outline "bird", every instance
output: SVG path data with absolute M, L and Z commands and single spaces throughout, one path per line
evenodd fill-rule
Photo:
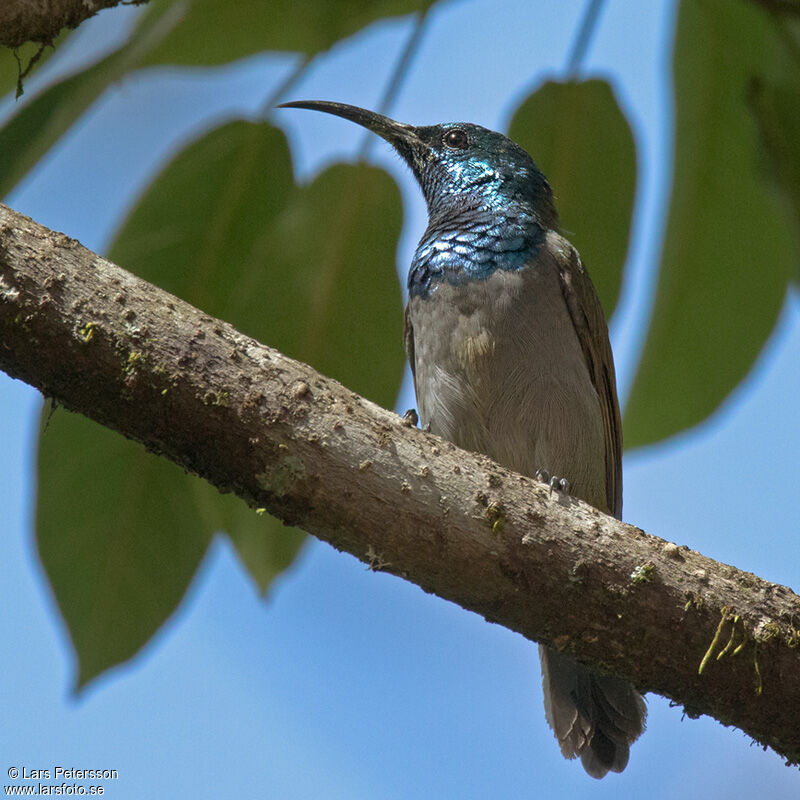
M 507 136 L 473 123 L 452 122 L 417 127 L 356 106 L 327 101 L 311 100 L 284 103 L 279 107 L 315 110 L 339 116 L 368 129 L 388 142 L 412 170 L 427 204 L 428 222 L 408 271 L 404 342 L 413 377 L 421 426 L 467 450 L 485 454 L 506 468 L 548 482 L 552 491 L 569 493 L 620 519 L 622 510 L 622 432 L 613 358 L 603 309 L 579 253 L 561 233 L 551 186 L 530 155 Z M 626 769 L 631 745 L 646 728 L 646 702 L 628 680 L 593 669 L 552 648 L 540 644 L 545 716 L 566 759 L 580 758 L 584 770 L 595 779 Z

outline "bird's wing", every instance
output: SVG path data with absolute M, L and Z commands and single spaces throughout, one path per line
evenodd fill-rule
M 409 307 L 407 306 L 405 310 L 404 321 L 404 345 L 406 354 L 409 361 L 414 382 L 415 394 L 417 389 L 416 382 L 416 373 L 415 354 L 414 333 L 410 318 Z
M 619 519 L 622 513 L 622 427 L 616 388 L 616 382 L 613 358 L 604 314 L 594 287 L 576 249 L 562 237 L 558 236 L 552 253 L 556 256 L 563 295 L 584 355 L 585 362 L 593 385 L 598 395 L 602 412 L 605 445 L 606 489 L 608 510 Z

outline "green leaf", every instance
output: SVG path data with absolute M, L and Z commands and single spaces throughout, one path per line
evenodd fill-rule
M 112 247 L 110 258 L 287 354 L 304 361 L 383 405 L 393 405 L 401 380 L 404 358 L 401 345 L 402 301 L 395 269 L 395 251 L 402 223 L 401 201 L 396 185 L 386 173 L 370 167 L 335 166 L 307 187 L 296 188 L 293 184 L 288 146 L 282 133 L 266 124 L 236 121 L 217 129 L 190 145 L 167 166 L 129 216 Z M 262 591 L 290 563 L 303 541 L 298 531 L 284 529 L 276 519 L 238 513 L 228 499 L 217 494 L 203 501 L 204 517 L 229 533 L 242 559 Z
M 110 252 L 112 260 L 260 339 L 306 361 L 383 405 L 393 404 L 402 377 L 402 299 L 395 269 L 395 251 L 401 228 L 402 209 L 398 188 L 385 172 L 371 167 L 334 166 L 308 187 L 294 187 L 288 146 L 282 133 L 266 124 L 236 121 L 212 131 L 182 151 L 155 180 L 125 222 Z M 294 558 L 305 535 L 251 509 L 115 435 L 79 417 L 57 415 L 41 443 L 38 535 L 42 557 L 80 659 L 80 683 L 137 652 L 179 602 L 212 531 L 226 530 L 262 592 Z
M 772 179 L 787 200 L 794 220 L 796 236 L 800 237 L 800 69 L 794 76 L 794 81 L 775 86 L 766 84 L 758 80 L 752 84 L 751 103 L 758 124 L 762 142 L 768 155 L 772 170 Z M 800 258 L 796 260 L 794 280 L 800 282 Z
M 0 197 L 7 195 L 72 124 L 81 116 L 106 88 L 119 55 L 113 54 L 86 70 L 49 87 L 27 104 L 7 122 L 0 132 Z
M 248 507 L 234 495 L 221 495 L 207 483 L 200 487 L 206 492 L 206 512 L 220 521 L 214 528 L 227 532 L 235 547 L 240 560 L 254 581 L 261 594 L 265 595 L 270 589 L 274 580 L 294 562 L 307 537 L 304 532 L 296 528 L 282 526 L 278 521 Z
M 636 183 L 636 152 L 632 132 L 609 84 L 602 79 L 582 82 L 547 82 L 525 100 L 512 117 L 509 135 L 529 152 L 552 186 L 563 231 L 579 251 L 596 287 L 607 317 L 613 312 L 618 298 L 623 270 L 628 250 Z
M 625 415 L 625 439 L 630 448 L 657 441 L 705 420 L 748 373 L 773 328 L 784 299 L 788 277 L 796 254 L 785 206 L 766 180 L 757 127 L 747 104 L 751 83 L 758 75 L 778 80 L 787 68 L 780 40 L 767 14 L 753 4 L 706 0 L 684 0 L 680 8 L 673 63 L 676 97 L 676 127 L 674 183 L 655 305 L 642 357 Z
M 5 197 L 25 175 L 70 127 L 97 99 L 111 83 L 136 66 L 150 49 L 155 46 L 177 21 L 177 14 L 171 13 L 160 17 L 152 16 L 147 26 L 141 26 L 129 42 L 92 66 L 47 88 L 27 103 L 7 121 L 0 131 L 0 197 Z
M 266 7 L 263 0 L 230 0 L 222 4 L 217 0 L 193 0 L 181 23 L 147 59 L 149 65 L 175 64 L 180 65 L 219 65 L 267 50 L 301 52 L 311 55 L 328 48 L 338 40 L 350 35 L 372 22 L 385 17 L 405 15 L 428 7 L 432 0 L 313 0 L 299 4 L 293 0 L 275 0 Z M 173 0 L 151 0 L 149 13 L 161 13 Z
M 402 375 L 402 299 L 395 268 L 395 252 L 402 222 L 402 206 L 396 184 L 384 171 L 368 166 L 335 165 L 306 187 L 294 187 L 288 148 L 283 133 L 265 123 L 236 121 L 215 129 L 187 147 L 159 175 L 124 224 L 111 249 L 109 258 L 212 314 L 228 320 L 244 332 L 310 365 L 385 406 L 393 405 Z
M 283 211 L 294 189 L 289 150 L 283 134 L 263 123 L 233 122 L 211 132 L 191 144 L 168 164 L 147 190 L 119 231 L 109 255 L 113 261 L 218 317 L 222 317 L 256 338 L 269 343 L 275 322 L 258 309 L 258 299 L 274 292 L 267 271 L 270 243 L 268 231 L 277 216 Z M 242 560 L 262 592 L 266 592 L 273 577 L 287 565 L 303 540 L 300 532 L 288 531 L 273 517 L 260 518 L 236 499 L 221 495 L 209 486 L 199 492 L 187 483 L 179 493 L 181 504 L 197 506 L 204 520 L 216 530 L 228 531 Z M 241 309 L 248 300 L 247 281 L 254 280 L 255 310 Z
M 221 316 L 257 338 L 270 324 L 255 314 L 244 318 L 239 310 L 242 281 L 253 272 L 260 281 L 270 247 L 266 230 L 285 207 L 294 190 L 289 148 L 282 133 L 266 124 L 235 121 L 213 130 L 187 146 L 156 177 L 121 226 L 110 249 L 109 259 L 216 316 Z
M 402 297 L 396 271 L 396 250 L 402 224 L 402 206 L 398 188 L 392 178 L 381 169 L 364 165 L 338 165 L 329 168 L 310 185 L 299 189 L 269 231 L 270 258 L 275 260 L 268 283 L 280 280 L 288 284 L 285 298 L 273 289 L 268 298 L 250 290 L 243 299 L 252 315 L 267 312 L 276 328 L 266 341 L 385 407 L 393 407 L 399 387 L 405 358 L 402 346 Z
M 58 410 L 40 436 L 37 529 L 39 553 L 79 658 L 77 682 L 80 687 L 104 670 L 132 657 L 152 636 L 179 604 L 206 550 L 212 531 L 192 504 L 183 502 L 188 482 L 201 482 L 167 461 L 145 452 L 143 448 L 85 418 Z

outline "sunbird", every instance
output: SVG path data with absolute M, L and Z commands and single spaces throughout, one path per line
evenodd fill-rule
M 613 358 L 606 322 L 596 291 L 576 249 L 561 235 L 551 187 L 528 153 L 506 136 L 472 123 L 447 123 L 415 127 L 359 107 L 326 101 L 298 101 L 282 105 L 331 113 L 361 125 L 389 142 L 411 169 L 428 204 L 428 225 L 417 247 L 408 274 L 408 303 L 405 314 L 405 347 L 412 370 L 421 426 L 465 449 L 484 454 L 511 470 L 546 481 L 552 490 L 569 493 L 620 519 L 622 508 L 622 432 Z M 591 669 L 554 649 L 540 645 L 545 712 L 565 758 L 579 757 L 586 772 L 596 779 L 625 769 L 631 745 L 645 729 L 646 708 L 643 698 L 627 680 Z

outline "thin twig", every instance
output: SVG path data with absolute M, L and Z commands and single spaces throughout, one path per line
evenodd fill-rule
M 23 93 L 23 81 L 29 74 L 38 61 L 40 60 L 47 46 L 53 47 L 52 42 L 42 42 L 37 52 L 30 59 L 27 66 L 23 71 L 21 62 L 17 50 L 13 50 L 18 66 L 18 75 L 15 99 L 19 99 Z
M 566 72 L 571 79 L 576 78 L 596 28 L 597 22 L 605 0 L 588 0 L 578 32 L 573 42 L 567 64 Z

